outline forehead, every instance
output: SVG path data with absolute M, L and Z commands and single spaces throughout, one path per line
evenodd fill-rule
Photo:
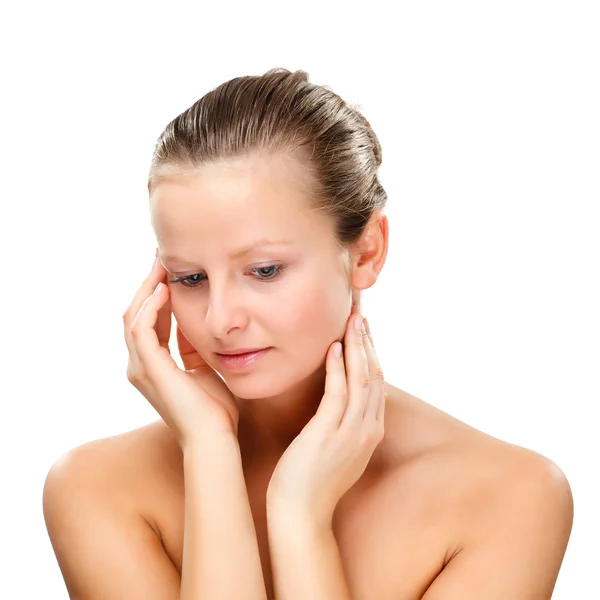
M 150 205 L 153 228 L 163 244 L 169 244 L 177 239 L 186 244 L 198 238 L 223 246 L 241 246 L 246 239 L 272 236 L 309 241 L 310 236 L 317 234 L 331 235 L 331 225 L 327 219 L 312 210 L 313 179 L 308 169 L 293 157 L 285 155 L 256 154 L 205 164 L 197 168 L 184 168 L 177 166 L 164 166 L 157 173 L 156 183 L 150 196 Z
M 166 200 L 172 203 L 172 195 L 177 194 L 180 198 L 187 188 L 191 200 L 213 199 L 228 203 L 272 195 L 271 192 L 283 193 L 291 197 L 306 196 L 311 194 L 313 181 L 308 167 L 303 164 L 300 159 L 286 154 L 269 154 L 265 152 L 256 152 L 240 157 L 234 157 L 204 164 L 198 167 L 185 167 L 177 165 L 164 165 L 155 171 L 156 184 L 151 195 L 151 204 L 160 205 Z

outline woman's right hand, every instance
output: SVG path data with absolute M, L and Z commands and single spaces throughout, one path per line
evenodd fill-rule
M 237 437 L 239 413 L 235 398 L 219 375 L 202 358 L 177 326 L 177 344 L 185 369 L 180 369 L 171 356 L 168 344 L 171 332 L 171 307 L 169 291 L 166 281 L 167 272 L 159 261 L 157 251 L 157 258 L 148 277 L 144 281 L 123 316 L 126 343 L 129 351 L 127 378 L 145 397 L 174 432 L 181 447 L 191 439 L 213 434 L 233 434 Z M 159 283 L 163 283 L 161 289 L 153 293 Z

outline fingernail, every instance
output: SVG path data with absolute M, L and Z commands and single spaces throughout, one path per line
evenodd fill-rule
M 370 330 L 367 318 L 364 318 L 364 326 L 366 333 L 370 335 Z
M 362 328 L 362 316 L 359 315 L 355 317 L 354 325 L 356 331 L 360 331 Z

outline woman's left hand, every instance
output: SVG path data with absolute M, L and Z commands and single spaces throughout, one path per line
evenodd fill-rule
M 316 413 L 286 450 L 277 464 L 270 480 L 267 492 L 267 509 L 274 510 L 306 516 L 321 526 L 330 527 L 336 505 L 343 495 L 354 485 L 364 472 L 375 449 L 384 437 L 384 413 L 386 397 L 383 374 L 376 356 L 371 335 L 363 328 L 355 329 L 354 321 L 359 316 L 354 306 L 345 331 L 345 347 L 340 358 L 333 355 L 336 344 L 342 348 L 339 341 L 329 347 L 326 359 L 326 378 L 324 395 Z

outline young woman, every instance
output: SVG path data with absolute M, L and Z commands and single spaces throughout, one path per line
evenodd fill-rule
M 71 598 L 85 599 L 394 600 L 539 600 L 550 598 L 572 528 L 572 494 L 563 472 L 549 458 L 482 433 L 389 383 L 380 369 L 375 341 L 360 310 L 360 291 L 374 285 L 385 263 L 388 245 L 386 194 L 378 179 L 382 148 L 366 119 L 329 89 L 310 83 L 306 72 L 275 69 L 262 76 L 236 78 L 217 87 L 172 121 L 157 141 L 148 183 L 151 215 L 158 246 L 155 264 L 124 314 L 125 337 L 129 352 L 128 378 L 163 418 L 130 432 L 78 446 L 52 465 L 44 489 L 44 512 L 49 534 Z M 169 353 L 171 314 L 175 315 L 177 340 L 185 371 L 178 367 Z

